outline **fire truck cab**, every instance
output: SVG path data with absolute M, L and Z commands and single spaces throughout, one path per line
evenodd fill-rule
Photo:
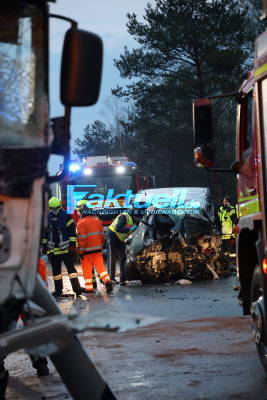
M 236 136 L 236 149 L 235 160 L 231 168 L 222 170 L 224 172 L 231 172 L 237 174 L 238 224 L 238 232 L 236 238 L 236 260 L 240 283 L 239 299 L 243 307 L 243 314 L 251 314 L 252 320 L 252 330 L 257 349 L 264 368 L 267 372 L 267 30 L 256 39 L 255 57 L 253 70 L 248 73 L 238 92 L 233 94 L 237 101 Z M 216 157 L 214 151 L 214 131 L 212 127 L 214 121 L 212 113 L 213 107 L 212 99 L 223 96 L 195 100 L 193 106 L 195 145 L 195 162 L 197 166 L 203 166 L 212 171 L 221 171 L 214 167 Z
M 109 192 L 112 197 L 117 196 L 118 203 L 120 207 L 111 202 L 103 202 L 100 206 L 98 201 L 95 205 L 99 212 L 99 216 L 102 220 L 104 225 L 109 225 L 117 214 L 124 211 L 122 205 L 124 199 L 122 195 L 130 190 L 133 194 L 141 190 L 155 187 L 155 181 L 154 176 L 140 170 L 135 162 L 131 161 L 126 157 L 96 156 L 89 156 L 79 160 L 74 160 L 69 163 L 69 171 L 63 180 L 57 184 L 55 195 L 62 199 L 63 203 L 66 207 L 68 213 L 73 213 L 76 204 L 80 200 L 94 194 L 103 196 L 105 199 Z M 109 209 L 110 213 L 102 211 Z

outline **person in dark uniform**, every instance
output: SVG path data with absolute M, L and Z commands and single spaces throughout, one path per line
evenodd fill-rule
M 49 201 L 48 223 L 45 237 L 43 238 L 42 243 L 43 254 L 47 254 L 52 267 L 53 277 L 54 278 L 55 290 L 52 294 L 56 297 L 59 297 L 63 295 L 63 283 L 61 269 L 62 260 L 63 261 L 67 269 L 73 291 L 79 296 L 82 292 L 80 285 L 77 272 L 74 265 L 74 256 L 76 253 L 76 234 L 75 223 L 72 217 L 63 210 L 61 202 L 57 197 L 52 197 Z

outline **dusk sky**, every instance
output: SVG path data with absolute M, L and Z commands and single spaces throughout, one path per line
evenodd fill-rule
M 130 48 L 137 47 L 137 43 L 133 39 L 128 33 L 126 27 L 127 18 L 126 17 L 127 12 L 135 12 L 140 20 L 144 14 L 144 10 L 149 0 L 58 0 L 56 3 L 50 3 L 50 12 L 56 14 L 67 16 L 77 21 L 79 28 L 93 32 L 97 34 L 102 38 L 104 46 L 104 61 L 100 96 L 98 102 L 95 106 L 74 108 L 72 110 L 72 123 L 71 127 L 72 139 L 72 146 L 75 139 L 83 136 L 83 130 L 87 124 L 97 119 L 105 121 L 108 117 L 110 110 L 106 104 L 107 100 L 111 94 L 111 90 L 118 84 L 123 85 L 128 82 L 120 78 L 119 73 L 113 64 L 113 59 L 118 57 L 123 51 L 125 45 Z M 63 115 L 63 107 L 59 100 L 59 81 L 61 54 L 64 35 L 69 26 L 67 22 L 55 19 L 51 19 L 50 26 L 50 113 L 51 117 Z M 58 169 L 59 161 L 54 158 L 50 163 L 50 169 L 51 173 Z M 154 0 L 149 2 L 153 4 Z

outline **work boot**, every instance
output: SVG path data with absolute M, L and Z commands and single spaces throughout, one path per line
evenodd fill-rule
M 61 291 L 55 291 L 51 293 L 54 298 L 57 299 L 64 297 L 63 296 L 63 292 Z
M 121 279 L 119 283 L 121 287 L 122 286 L 126 286 L 126 281 L 122 279 Z
M 105 284 L 106 288 L 106 292 L 109 293 L 113 291 L 113 286 L 111 281 L 109 281 Z
M 78 292 L 81 287 L 80 288 L 80 283 L 78 277 L 73 277 L 75 278 L 70 278 L 70 281 L 72 286 L 72 290 L 76 293 Z
M 48 363 L 46 358 L 38 358 L 33 364 L 33 368 L 35 368 L 37 372 L 37 376 L 45 376 L 49 374 L 49 369 L 47 365 L 47 363 Z
M 80 296 L 84 291 L 85 293 L 85 288 L 81 287 L 75 291 L 76 295 L 76 296 Z

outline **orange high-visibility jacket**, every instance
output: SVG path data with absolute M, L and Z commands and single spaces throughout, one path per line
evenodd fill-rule
M 102 251 L 102 248 L 104 240 L 104 233 L 102 224 L 99 219 L 92 216 L 87 216 L 80 219 L 77 224 L 77 238 L 79 250 L 80 254 L 86 253 L 88 254 Z

